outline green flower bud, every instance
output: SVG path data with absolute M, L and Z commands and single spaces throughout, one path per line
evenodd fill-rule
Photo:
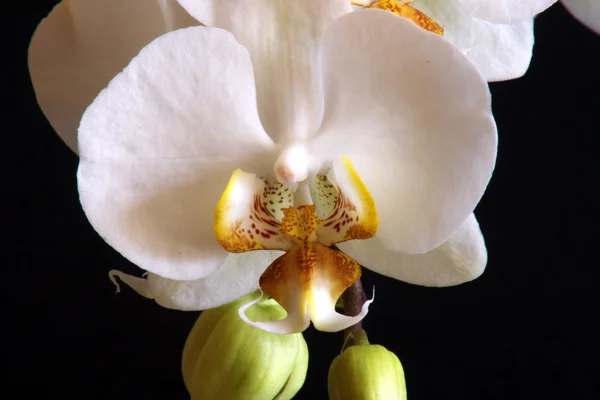
M 355 338 L 350 334 L 341 354 L 335 358 L 330 367 L 328 378 L 328 390 L 330 400 L 406 400 L 407 396 L 403 368 L 397 356 L 382 346 L 369 344 L 365 333 L 363 329 Z M 349 341 L 354 341 L 353 345 L 346 346 Z
M 291 399 L 303 385 L 308 367 L 308 349 L 302 334 L 278 335 L 253 327 L 242 320 L 238 314 L 239 307 L 255 298 L 257 294 L 251 294 L 239 300 L 214 309 L 204 311 L 197 320 L 188 337 L 184 348 L 182 360 L 182 370 L 185 385 L 193 400 L 237 400 L 282 400 Z M 246 315 L 253 321 L 275 321 L 285 317 L 285 310 L 272 299 L 260 301 L 245 311 Z

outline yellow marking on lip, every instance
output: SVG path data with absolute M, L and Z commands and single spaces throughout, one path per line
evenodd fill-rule
M 352 4 L 366 8 L 379 9 L 391 12 L 397 15 L 408 19 L 412 21 L 417 25 L 424 29 L 442 36 L 444 32 L 444 30 L 441 25 L 421 11 L 409 5 L 413 0 L 406 1 L 396 0 L 377 0 L 368 5 L 358 4 L 355 2 L 351 1 Z
M 333 304 L 351 284 L 360 278 L 361 274 L 360 265 L 348 256 L 340 251 L 331 249 L 317 242 L 308 241 L 301 244 L 296 243 L 283 255 L 275 260 L 260 277 L 259 284 L 262 290 L 272 297 L 287 311 L 296 310 L 303 315 L 317 308 L 322 295 Z
M 345 180 L 344 190 L 338 187 L 338 193 L 336 201 L 331 213 L 327 218 L 320 220 L 317 230 L 317 235 L 321 243 L 328 246 L 345 241 L 355 239 L 367 239 L 375 235 L 378 228 L 378 215 L 374 200 L 347 156 L 341 159 L 343 168 L 338 168 L 335 177 L 337 181 Z
M 291 240 L 281 233 L 281 224 L 274 215 L 284 202 L 291 202 L 291 196 L 282 188 L 269 186 L 268 183 L 252 174 L 246 173 L 238 169 L 233 174 L 215 210 L 214 234 L 219 244 L 226 250 L 233 253 L 240 253 L 255 250 L 287 250 L 291 245 Z M 258 189 L 262 187 L 262 191 Z

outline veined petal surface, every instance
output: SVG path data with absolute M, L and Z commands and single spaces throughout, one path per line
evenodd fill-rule
M 356 239 L 366 239 L 376 235 L 379 219 L 374 201 L 367 188 L 354 169 L 347 156 L 333 162 L 333 166 L 327 176 L 327 181 L 331 183 L 333 187 L 328 189 L 323 185 L 315 187 L 324 191 L 316 193 L 318 198 L 329 199 L 329 193 L 335 192 L 334 205 L 328 215 L 319 220 L 316 232 L 320 243 L 329 246 L 349 240 Z
M 254 250 L 288 250 L 291 246 L 291 240 L 281 230 L 281 219 L 275 218 L 279 214 L 283 215 L 283 209 L 293 205 L 292 190 L 277 182 L 271 182 L 258 178 L 254 173 L 248 173 L 238 169 L 233 174 L 224 192 L 216 206 L 214 228 L 216 239 L 228 252 L 239 253 Z
M 180 4 L 193 16 L 205 25 L 223 28 L 233 33 L 238 41 L 248 48 L 251 54 L 256 80 L 259 112 L 264 128 L 274 140 L 279 143 L 310 138 L 317 131 L 322 115 L 322 93 L 319 57 L 319 41 L 327 27 L 338 17 L 351 11 L 350 4 L 347 0 L 218 0 L 179 0 Z
M 367 240 L 341 243 L 338 247 L 365 267 L 386 276 L 416 285 L 441 287 L 458 285 L 472 280 L 482 275 L 487 263 L 487 252 L 484 240 L 475 216 L 471 214 L 454 234 L 442 244 L 429 252 L 423 254 L 411 255 L 392 252 L 386 249 L 377 237 Z
M 491 111 L 488 85 L 481 75 L 460 51 L 440 37 L 388 12 L 377 10 L 362 10 L 340 17 L 326 32 L 322 45 L 324 70 L 325 104 L 323 124 L 313 140 L 312 151 L 325 159 L 346 155 L 373 197 L 380 218 L 377 236 L 388 250 L 413 254 L 423 253 L 440 245 L 456 230 L 473 210 L 484 192 L 495 164 L 497 137 L 496 127 Z
M 122 70 L 143 47 L 159 36 L 169 31 L 199 24 L 174 0 L 64 0 L 58 4 L 36 29 L 29 48 L 28 62 L 32 82 L 39 105 L 52 126 L 64 142 L 77 154 L 77 129 L 82 115 L 86 108 L 115 75 Z
M 79 130 L 80 161 L 78 180 L 81 203 L 88 218 L 98 233 L 115 249 L 143 269 L 164 277 L 177 280 L 194 280 L 208 276 L 223 263 L 227 254 L 218 243 L 213 234 L 214 210 L 232 172 L 238 167 L 252 171 L 269 170 L 275 159 L 273 153 L 274 144 L 262 128 L 258 117 L 251 62 L 248 52 L 226 30 L 192 27 L 165 34 L 143 49 L 94 101 L 84 114 Z

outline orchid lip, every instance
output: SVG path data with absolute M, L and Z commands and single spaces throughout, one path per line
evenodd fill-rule
M 378 219 L 374 201 L 347 157 L 333 162 L 327 176 L 317 175 L 309 181 L 300 181 L 295 194 L 288 183 L 275 182 L 240 170 L 235 171 L 217 207 L 215 214 L 215 231 L 217 239 L 226 250 L 233 252 L 243 252 L 253 250 L 284 250 L 284 254 L 274 260 L 260 277 L 259 285 L 264 292 L 276 300 L 289 315 L 281 321 L 261 322 L 250 322 L 244 315 L 245 307 L 240 308 L 240 316 L 249 323 L 266 330 L 278 333 L 291 333 L 303 331 L 312 321 L 317 329 L 325 331 L 339 331 L 360 321 L 368 311 L 369 301 L 358 316 L 350 317 L 335 312 L 335 304 L 346 288 L 360 278 L 361 268 L 359 264 L 341 251 L 330 248 L 333 244 L 353 239 L 365 239 L 373 236 L 377 229 Z M 297 171 L 305 169 L 307 157 L 303 149 L 291 148 L 284 152 L 278 161 L 289 162 Z

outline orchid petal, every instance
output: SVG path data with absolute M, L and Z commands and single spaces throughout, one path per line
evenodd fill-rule
M 454 234 L 449 239 L 439 246 L 425 254 L 411 255 L 392 252 L 386 249 L 381 241 L 376 237 L 368 240 L 347 242 L 340 244 L 339 248 L 367 268 L 386 276 L 416 285 L 441 287 L 457 285 L 476 279 L 483 273 L 487 262 L 487 253 L 484 240 L 475 217 L 472 213 Z
M 53 127 L 64 142 L 77 154 L 77 128 L 83 112 L 96 96 L 118 72 L 122 70 L 141 48 L 157 37 L 169 31 L 198 24 L 173 0 L 161 0 L 162 5 L 148 0 L 62 0 L 38 26 L 30 44 L 28 61 L 31 78 L 39 105 Z
M 467 12 L 478 18 L 484 19 L 491 22 L 498 23 L 511 23 L 530 19 L 553 5 L 558 0 L 456 0 L 460 6 Z
M 261 251 L 242 254 L 230 254 L 223 265 L 214 273 L 203 279 L 188 281 L 173 280 L 149 273 L 146 278 L 139 278 L 116 271 L 111 271 L 111 279 L 116 276 L 142 296 L 154 300 L 160 305 L 166 308 L 187 311 L 196 311 L 218 307 L 242 297 L 247 294 L 259 289 L 259 278 L 269 264 L 281 255 L 281 251 Z
M 490 110 L 490 96 L 487 84 L 471 63 L 453 46 L 437 35 L 423 30 L 406 20 L 380 10 L 364 10 L 351 13 L 341 18 L 326 32 L 323 42 L 323 60 L 325 72 L 325 111 L 323 125 L 313 141 L 313 151 L 325 159 L 346 155 L 373 197 L 379 216 L 378 237 L 389 250 L 414 254 L 426 252 L 441 244 L 455 231 L 473 210 L 487 186 L 495 163 L 497 139 L 496 126 Z
M 442 25 L 445 31 L 444 38 L 462 51 L 484 76 L 488 82 L 512 79 L 522 76 L 527 70 L 530 63 L 534 41 L 533 24 L 533 18 L 510 24 L 498 24 L 474 17 L 467 12 L 461 9 L 455 1 L 421 0 L 411 3 L 415 7 L 429 15 Z
M 600 34 L 600 1 L 596 0 L 562 0 L 562 3 L 567 10 L 577 19 L 586 26 L 593 31 Z
M 328 246 L 348 240 L 355 239 L 368 239 L 376 234 L 378 226 L 378 214 L 372 197 L 347 158 L 343 158 L 333 162 L 332 168 L 328 174 L 328 181 L 335 185 L 337 194 L 335 205 L 331 213 L 325 218 L 320 220 L 317 229 L 317 235 L 321 244 Z M 345 190 L 340 190 L 341 186 Z
M 178 2 L 177 0 L 155 0 L 160 8 L 161 9 L 166 29 L 165 33 L 174 30 L 197 25 L 199 24 Z M 148 7 L 148 3 L 144 1 L 144 6 Z
M 234 34 L 237 40 L 249 49 L 254 67 L 257 90 L 259 114 L 264 127 L 271 137 L 279 143 L 289 140 L 310 138 L 318 128 L 322 114 L 322 94 L 318 47 L 320 38 L 328 25 L 338 17 L 350 11 L 350 3 L 346 0 L 312 0 L 292 1 L 270 0 L 213 0 L 209 1 L 179 0 L 180 4 L 193 16 L 207 26 L 213 26 L 226 29 Z
M 291 240 L 281 230 L 281 224 L 275 216 L 277 212 L 282 213 L 281 209 L 292 206 L 292 191 L 277 182 L 270 183 L 258 178 L 252 173 L 247 173 L 238 169 L 233 174 L 221 198 L 216 206 L 214 228 L 217 241 L 229 252 L 238 253 L 254 250 L 288 250 L 291 246 Z
M 249 54 L 227 31 L 199 27 L 192 27 L 165 34 L 143 49 L 92 103 L 83 116 L 79 131 L 80 159 L 78 181 L 81 203 L 89 220 L 99 234 L 114 248 L 142 269 L 170 279 L 193 280 L 208 276 L 222 264 L 227 254 L 216 241 L 213 231 L 214 209 L 231 173 L 238 167 L 254 171 L 269 170 L 275 158 L 271 155 L 274 144 L 262 128 L 258 116 Z

